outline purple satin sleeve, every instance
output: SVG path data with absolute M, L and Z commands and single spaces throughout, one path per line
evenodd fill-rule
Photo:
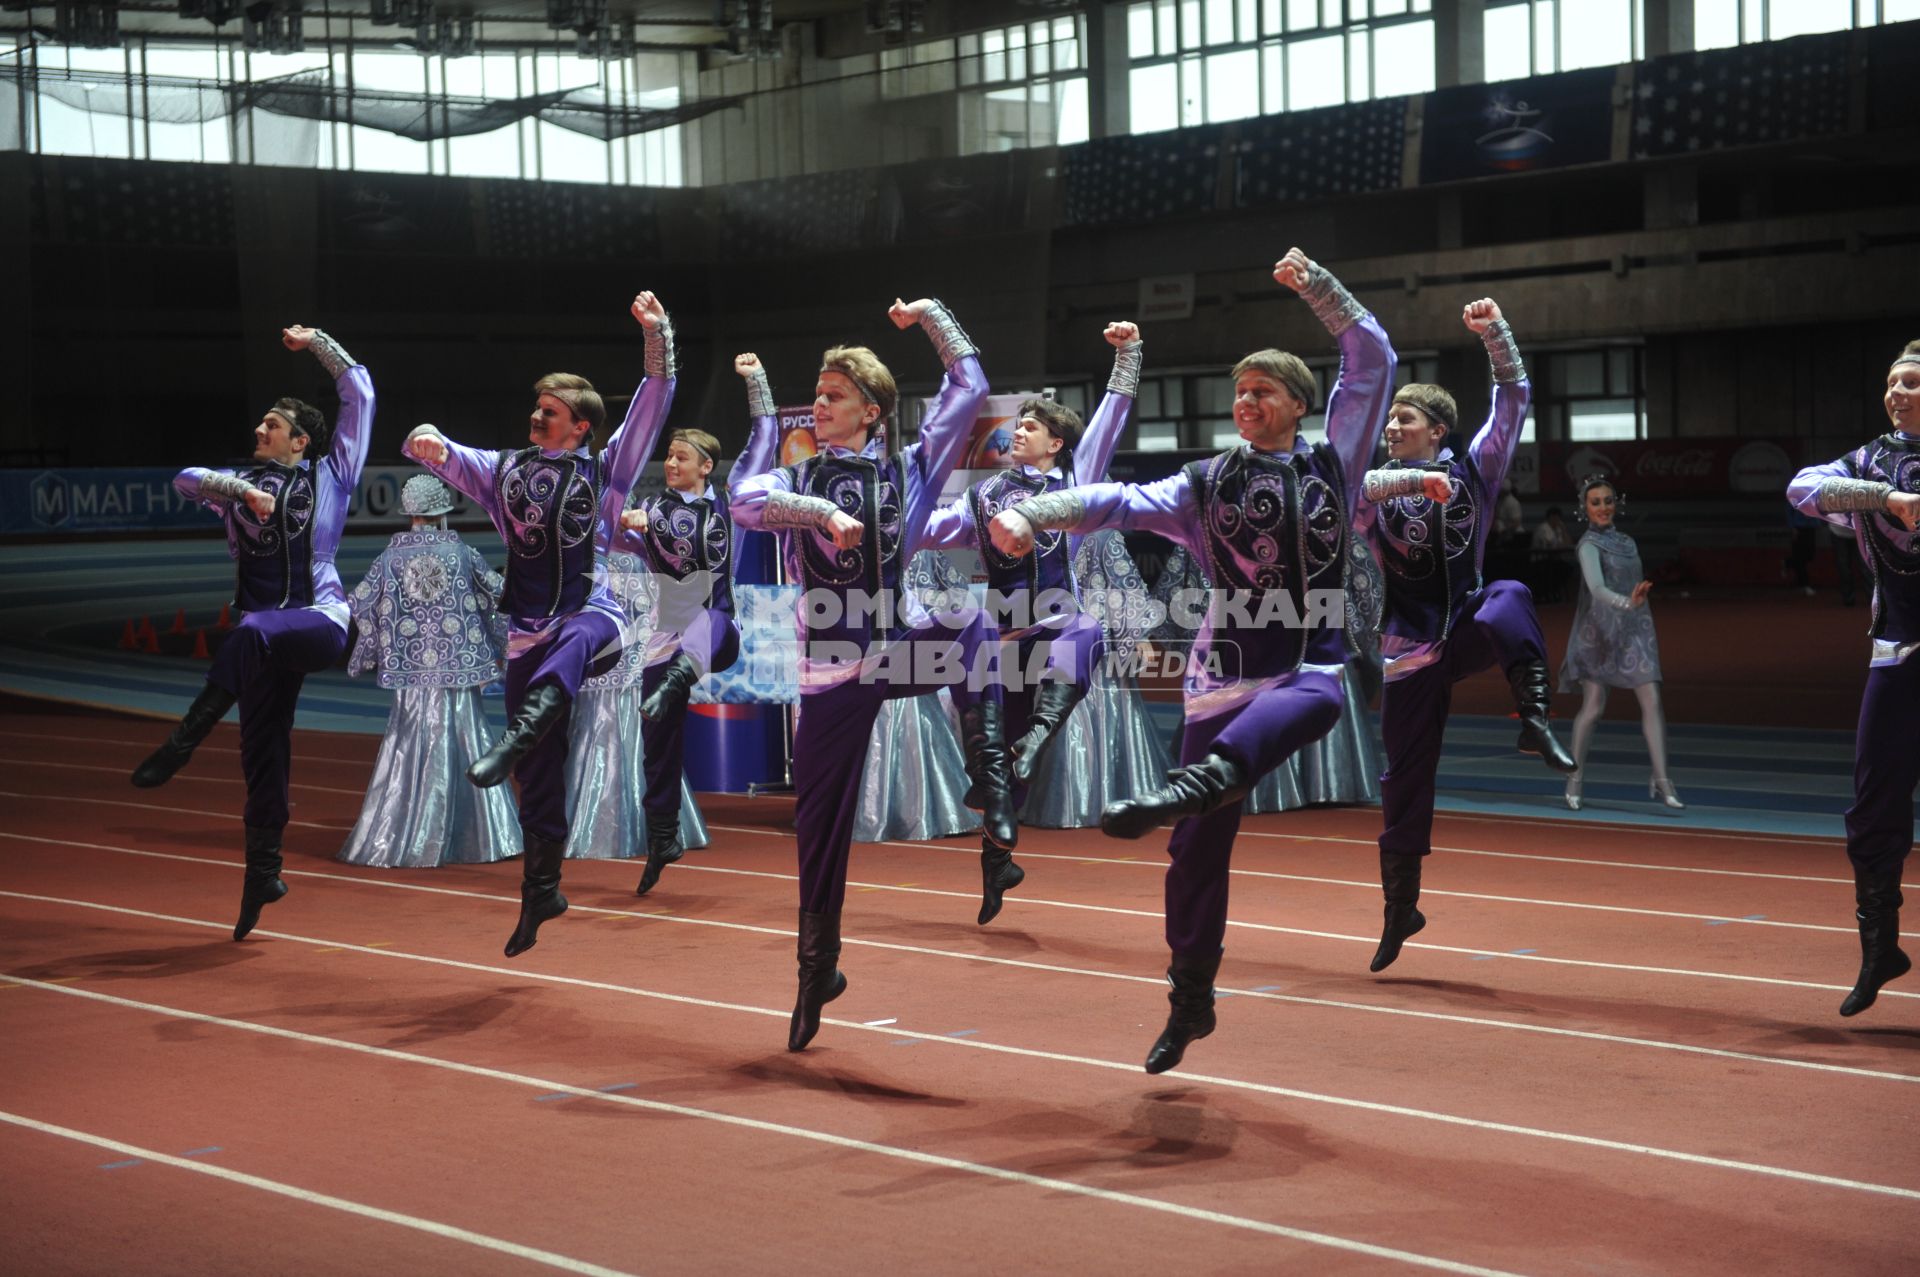
M 369 452 L 375 397 L 370 372 L 362 365 L 353 365 L 341 372 L 335 383 L 342 404 L 336 418 L 333 444 L 323 478 L 322 467 L 315 466 L 316 500 L 313 546 L 316 557 L 330 560 L 335 554 L 344 529 L 351 500 Z
M 442 436 L 448 454 L 446 462 L 434 463 L 408 454 L 411 459 L 439 477 L 485 511 L 498 532 L 503 536 L 507 535 L 498 501 L 494 481 L 502 455 L 499 451 L 475 449 Z
M 1392 394 L 1397 358 L 1389 338 L 1370 311 L 1338 337 L 1341 359 L 1336 381 L 1327 401 L 1325 417 L 1327 441 L 1341 460 L 1345 478 L 1344 504 L 1349 511 L 1355 510 L 1364 470 L 1373 453 Z
M 1468 454 L 1484 480 L 1488 493 L 1498 494 L 1520 440 L 1530 401 L 1530 382 L 1523 379 L 1517 382 L 1495 382 L 1490 416 L 1468 446 Z
M 729 510 L 736 527 L 752 531 L 764 530 L 763 519 L 766 500 L 769 494 L 775 492 L 792 492 L 787 472 L 784 468 L 776 468 L 729 485 Z
M 754 417 L 747 443 L 729 474 L 728 481 L 729 485 L 750 477 L 764 473 L 773 467 L 778 445 L 778 421 L 773 414 Z
M 1100 483 L 1072 489 L 1086 509 L 1080 521 L 1066 531 L 1079 536 L 1106 529 L 1153 532 L 1184 547 L 1197 556 L 1204 555 L 1203 536 L 1198 520 L 1198 510 L 1185 469 L 1171 476 L 1146 484 Z
M 1079 484 L 1096 484 L 1104 481 L 1106 473 L 1135 401 L 1132 396 L 1109 391 L 1104 397 L 1083 434 L 1080 447 L 1076 449 L 1073 464 L 1073 478 Z
M 602 490 L 599 537 L 603 549 L 611 543 L 629 494 L 641 470 L 657 443 L 671 406 L 676 386 L 676 377 L 646 377 L 635 392 L 623 423 L 609 440 L 601 455 Z
M 964 496 L 936 508 L 929 517 L 921 542 L 922 548 L 943 550 L 952 549 L 980 549 L 968 497 Z
M 1799 471 L 1787 487 L 1787 498 L 1790 504 L 1804 514 L 1821 519 L 1835 526 L 1851 531 L 1854 527 L 1854 515 L 1850 512 L 1829 513 L 1819 508 L 1819 493 L 1822 485 L 1830 479 L 1852 479 L 1858 477 L 1850 455 L 1835 461 L 1809 466 Z
M 919 440 L 907 451 L 906 486 L 900 542 L 903 562 L 924 545 L 924 531 L 947 482 L 966 449 L 982 403 L 990 391 L 986 377 L 977 357 L 969 354 L 956 360 L 943 379 L 941 389 L 922 425 Z
M 173 482 L 175 489 L 186 500 L 196 503 L 213 512 L 224 515 L 234 503 L 234 499 L 203 492 L 203 485 L 207 479 L 215 475 L 233 475 L 233 471 L 212 469 L 201 467 L 189 467 L 179 472 Z

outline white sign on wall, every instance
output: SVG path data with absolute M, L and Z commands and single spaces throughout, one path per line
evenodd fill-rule
M 1159 320 L 1190 319 L 1194 312 L 1196 289 L 1196 276 L 1190 273 L 1182 275 L 1154 277 L 1143 277 L 1140 281 L 1138 320 L 1143 325 Z

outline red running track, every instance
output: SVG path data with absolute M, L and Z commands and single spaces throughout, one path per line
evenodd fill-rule
M 1182 1071 L 1151 1079 L 1138 1066 L 1165 1013 L 1158 903 L 1162 842 L 1119 843 L 1089 832 L 1025 831 L 1026 882 L 991 928 L 974 927 L 977 856 L 963 841 L 858 847 L 845 920 L 848 990 L 809 1052 L 786 1053 L 795 890 L 788 800 L 708 799 L 713 839 L 637 900 L 633 862 L 569 863 L 570 912 L 518 961 L 499 954 L 516 912 L 517 864 L 387 873 L 334 864 L 378 742 L 303 733 L 285 898 L 245 944 L 229 940 L 238 887 L 240 785 L 229 727 L 166 789 L 135 792 L 124 778 L 162 729 L 113 715 L 11 713 L 1 722 L 0 1071 L 0 1194 L 18 1272 L 1107 1272 L 1145 1262 L 1183 1272 L 1902 1273 L 1920 1270 L 1920 981 L 1895 986 L 1859 1021 L 1833 1014 L 1857 961 L 1844 859 L 1836 844 L 1659 829 L 1627 830 L 1442 815 L 1424 903 L 1431 924 L 1383 978 L 1365 973 L 1380 919 L 1369 809 L 1252 818 L 1238 852 L 1218 1033 L 1192 1047 Z

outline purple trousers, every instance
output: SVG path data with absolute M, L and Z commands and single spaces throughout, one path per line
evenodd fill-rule
M 515 767 L 514 776 L 519 785 L 520 820 L 524 831 L 541 838 L 565 843 L 569 830 L 565 777 L 571 704 L 585 678 L 605 672 L 618 658 L 619 626 L 612 617 L 596 610 L 581 610 L 556 623 L 547 640 L 508 661 L 504 689 L 508 717 L 516 716 L 528 692 L 543 686 L 557 686 L 568 696 L 568 708 Z
M 206 680 L 237 696 L 240 714 L 242 770 L 247 790 L 243 819 L 248 827 L 279 832 L 287 825 L 292 731 L 296 705 L 306 675 L 332 666 L 346 649 L 347 631 L 320 612 L 300 609 L 248 612 L 219 646 Z
M 1024 674 L 1033 664 L 1033 653 L 1044 645 L 1044 666 L 1047 677 L 1069 680 L 1081 688 L 1083 696 L 1090 685 L 1092 668 L 1104 644 L 1104 633 L 1097 619 L 1083 613 L 1075 615 L 1063 625 L 1036 630 L 1014 641 L 1019 670 Z M 1035 685 L 1022 677 L 1015 689 L 1005 690 L 1005 735 L 1009 747 L 1030 728 Z M 1030 786 L 1023 782 L 1014 782 L 1012 800 L 1016 811 L 1024 806 Z
M 947 686 L 961 711 L 984 702 L 1004 703 L 1003 689 L 996 683 L 973 689 L 963 680 L 948 684 L 905 679 L 865 682 L 856 679 L 802 696 L 792 749 L 791 771 L 795 790 L 801 910 L 833 914 L 842 910 L 859 787 L 875 721 L 886 700 L 923 695 Z M 898 642 L 935 645 L 957 660 L 962 670 L 973 670 L 981 648 L 991 643 L 995 632 L 982 612 L 942 617 L 907 631 Z
M 1378 843 L 1383 854 L 1424 855 L 1430 853 L 1437 770 L 1453 683 L 1496 665 L 1505 670 L 1524 660 L 1546 661 L 1545 642 L 1529 590 L 1518 581 L 1496 580 L 1469 598 L 1454 622 L 1438 659 L 1408 676 L 1386 683 L 1382 695 L 1382 734 L 1386 765 L 1381 781 L 1384 829 Z
M 646 787 L 642 806 L 650 815 L 663 816 L 678 812 L 684 768 L 684 724 L 688 707 L 683 704 L 677 711 L 660 720 L 644 720 L 642 727 Z M 724 671 L 737 662 L 741 636 L 733 617 L 721 609 L 707 609 L 702 618 L 681 634 L 679 650 L 689 656 L 700 673 Z M 664 677 L 672 658 L 648 666 L 642 673 L 642 698 L 653 693 Z
M 1327 735 L 1339 721 L 1344 698 L 1339 676 L 1303 671 L 1288 684 L 1264 691 L 1239 708 L 1209 718 L 1186 721 L 1179 761 L 1186 766 L 1214 752 L 1246 769 L 1249 786 L 1300 749 Z M 1231 853 L 1245 804 L 1238 801 L 1206 816 L 1183 818 L 1175 828 L 1168 850 L 1172 861 L 1165 880 L 1165 931 L 1169 949 L 1178 955 L 1209 959 L 1222 950 L 1227 918 Z
M 1864 871 L 1899 871 L 1912 847 L 1915 827 L 1915 792 L 1920 783 L 1920 741 L 1916 741 L 1916 725 L 1920 723 L 1920 655 L 1899 664 L 1869 670 L 1856 736 L 1855 801 L 1846 813 L 1847 853 L 1855 868 Z

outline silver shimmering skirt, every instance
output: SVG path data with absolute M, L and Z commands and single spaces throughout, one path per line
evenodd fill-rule
M 963 752 L 945 694 L 935 693 L 884 702 L 870 737 L 852 838 L 858 842 L 932 839 L 979 831 L 981 818 L 961 802 L 968 786 Z
M 1256 783 L 1245 804 L 1248 814 L 1295 809 L 1314 804 L 1364 804 L 1380 801 L 1379 777 L 1383 764 L 1377 728 L 1351 664 L 1346 665 L 1342 673 L 1343 703 L 1340 719 L 1328 735 L 1297 753 Z
M 524 849 L 512 787 L 476 788 L 465 776 L 466 769 L 487 750 L 492 738 L 478 689 L 397 688 L 386 729 L 358 821 L 336 859 L 349 863 L 390 868 L 429 868 L 447 864 L 484 863 L 520 855 Z
M 566 856 L 570 858 L 632 858 L 646 855 L 645 787 L 640 686 L 581 690 L 572 705 L 566 777 L 571 817 Z M 681 783 L 680 830 L 683 846 L 691 850 L 709 845 L 708 830 L 684 778 Z
M 1098 679 L 1055 736 L 1031 782 L 1020 816 L 1021 824 L 1050 828 L 1083 828 L 1097 826 L 1102 807 L 1164 785 L 1171 762 L 1167 746 L 1155 728 L 1137 684 L 1129 679 Z

